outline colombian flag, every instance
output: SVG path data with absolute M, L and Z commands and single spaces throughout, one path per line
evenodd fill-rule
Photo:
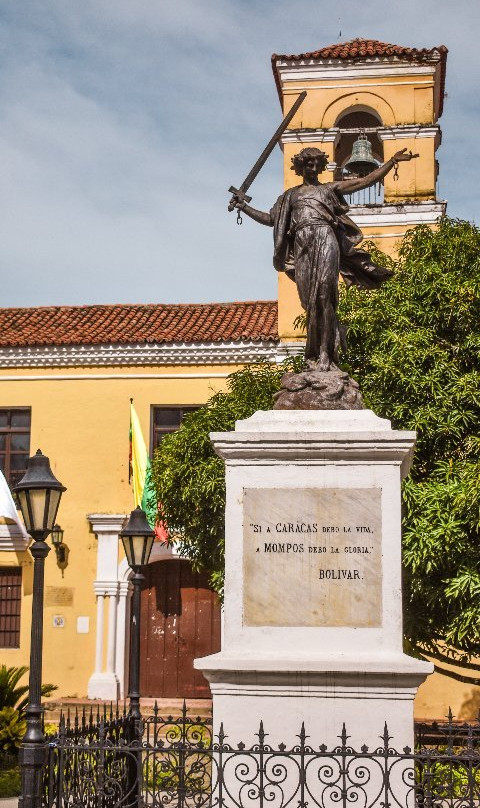
M 152 477 L 151 464 L 137 414 L 133 405 L 133 401 L 131 398 L 130 409 L 130 480 L 133 484 L 134 502 L 135 507 L 140 506 L 145 512 L 150 526 L 155 529 L 157 540 L 167 541 L 168 535 L 164 524 L 158 521 L 158 506 Z

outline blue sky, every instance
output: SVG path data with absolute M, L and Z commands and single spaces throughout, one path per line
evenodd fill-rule
M 270 67 L 270 53 L 301 52 L 361 36 L 414 47 L 448 45 L 447 98 L 442 119 L 443 142 L 438 153 L 441 169 L 438 187 L 451 215 L 478 221 L 480 194 L 478 178 L 478 115 L 480 3 L 476 0 L 404 0 L 396 4 L 378 0 L 288 0 L 21 0 L 3 0 L 0 9 L 0 148 L 1 184 L 0 305 L 21 306 L 107 302 L 200 302 L 275 298 L 277 277 L 271 263 L 272 231 L 247 220 L 240 229 L 226 210 L 228 185 L 240 183 L 280 120 L 281 113 Z M 277 148 L 252 188 L 256 207 L 269 208 L 282 189 L 281 154 Z

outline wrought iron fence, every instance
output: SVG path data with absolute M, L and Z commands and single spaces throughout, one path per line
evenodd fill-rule
M 312 746 L 303 724 L 292 746 L 268 744 L 265 728 L 260 721 L 256 744 L 248 747 L 243 743 L 230 744 L 223 728 L 213 737 L 211 720 L 189 718 L 185 706 L 179 718 L 162 718 L 155 707 L 153 714 L 136 726 L 129 715 L 114 712 L 62 717 L 58 736 L 50 742 L 44 784 L 44 805 L 53 808 L 127 808 L 141 806 L 186 808 L 316 808 L 479 808 L 480 801 L 480 725 L 457 725 L 451 720 L 445 724 L 421 730 L 415 750 L 394 748 L 386 725 L 377 747 L 352 748 L 345 726 L 340 731 L 338 745 L 329 749 L 326 745 Z

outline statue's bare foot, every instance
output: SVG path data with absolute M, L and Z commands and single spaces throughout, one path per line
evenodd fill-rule
M 325 351 L 321 351 L 319 358 L 316 364 L 316 369 L 323 372 L 330 370 L 330 361 L 328 355 Z

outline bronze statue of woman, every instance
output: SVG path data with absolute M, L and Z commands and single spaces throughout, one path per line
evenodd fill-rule
M 292 158 L 292 170 L 304 179 L 302 184 L 289 189 L 280 196 L 270 212 L 259 211 L 240 200 L 235 205 L 257 222 L 274 228 L 274 267 L 279 271 L 284 271 L 296 283 L 301 303 L 306 313 L 307 333 L 305 357 L 309 367 L 324 371 L 335 368 L 340 337 L 337 317 L 339 272 L 348 285 L 354 284 L 363 288 L 376 288 L 393 273 L 374 263 L 366 251 L 354 249 L 363 239 L 361 231 L 346 214 L 349 208 L 343 196 L 368 187 L 378 182 L 401 161 L 408 161 L 418 156 L 404 149 L 363 178 L 353 178 L 327 183 L 319 183 L 318 175 L 326 168 L 328 158 L 324 152 L 316 148 L 306 148 Z

